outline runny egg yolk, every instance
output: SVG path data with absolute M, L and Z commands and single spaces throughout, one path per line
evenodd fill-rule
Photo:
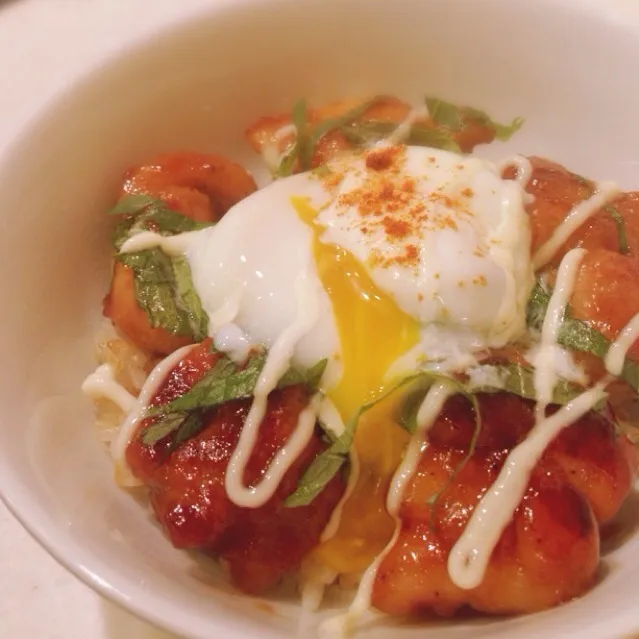
M 316 223 L 317 212 L 305 197 L 292 197 L 291 201 L 300 218 L 313 229 L 313 251 L 319 278 L 330 299 L 340 341 L 342 373 L 339 383 L 327 393 L 345 422 L 354 418 L 361 407 L 377 399 L 392 386 L 393 381 L 386 379 L 387 371 L 398 358 L 419 342 L 419 323 L 399 308 L 392 298 L 377 287 L 357 258 L 339 246 L 322 242 L 320 238 L 325 228 Z M 340 573 L 355 573 L 364 570 L 389 541 L 394 529 L 394 521 L 386 511 L 385 502 L 392 476 L 400 461 L 408 436 L 393 419 L 397 401 L 390 395 L 360 418 L 354 441 L 354 450 L 360 462 L 360 474 L 356 487 L 344 507 L 337 534 L 315 550 L 317 560 Z

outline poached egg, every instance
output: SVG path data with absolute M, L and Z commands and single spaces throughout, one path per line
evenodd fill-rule
M 429 148 L 385 145 L 334 161 L 321 169 L 278 180 L 235 205 L 217 225 L 195 233 L 186 253 L 197 292 L 210 319 L 210 333 L 230 352 L 243 353 L 242 345 L 261 344 L 268 348 L 295 321 L 303 307 L 314 304 L 318 312 L 311 328 L 298 341 L 291 356 L 293 364 L 307 368 L 326 357 L 328 364 L 323 386 L 344 420 L 350 419 L 361 406 L 377 398 L 392 381 L 424 364 L 449 369 L 467 366 L 478 351 L 503 346 L 525 332 L 525 305 L 534 281 L 530 253 L 530 233 L 522 187 L 515 181 L 502 179 L 497 166 L 486 160 Z

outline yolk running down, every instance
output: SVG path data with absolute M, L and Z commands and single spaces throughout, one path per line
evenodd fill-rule
M 390 296 L 378 289 L 360 262 L 351 254 L 340 247 L 320 241 L 323 230 L 315 221 L 317 213 L 310 205 L 307 198 L 293 197 L 291 201 L 300 218 L 312 228 L 314 233 L 313 249 L 319 277 L 330 298 L 340 340 L 342 375 L 339 383 L 327 393 L 346 422 L 354 417 L 360 407 L 378 398 L 392 386 L 392 381 L 386 380 L 386 374 L 391 365 L 419 341 L 419 324 L 400 309 Z M 386 498 L 392 476 L 400 461 L 407 439 L 407 433 L 393 421 L 396 401 L 391 395 L 360 418 L 353 446 L 360 463 L 360 476 L 354 491 L 345 505 L 337 534 L 322 544 L 315 552 L 316 559 L 339 573 L 358 573 L 364 571 L 393 535 L 394 522 L 386 510 Z

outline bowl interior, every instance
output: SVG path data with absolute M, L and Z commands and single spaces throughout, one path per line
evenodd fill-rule
M 426 93 L 486 109 L 496 119 L 524 115 L 526 126 L 511 142 L 484 149 L 493 159 L 514 152 L 543 155 L 566 164 L 575 172 L 637 188 L 639 129 L 631 126 L 639 109 L 639 85 L 632 81 L 639 52 L 639 14 L 622 22 L 612 6 L 618 3 L 536 0 L 470 2 L 463 0 L 287 0 L 223 2 L 212 4 L 197 20 L 177 25 L 161 37 L 133 44 L 129 51 L 83 77 L 61 101 L 42 107 L 41 116 L 0 159 L 0 191 L 3 203 L 0 238 L 3 312 L 0 316 L 0 348 L 6 367 L 0 394 L 0 491 L 18 517 L 59 559 L 95 587 L 160 625 L 189 636 L 268 637 L 282 637 L 299 629 L 297 605 L 284 597 L 267 603 L 237 595 L 214 570 L 195 557 L 172 549 L 142 503 L 114 487 L 108 458 L 94 437 L 90 405 L 77 390 L 92 366 L 92 343 L 109 277 L 109 221 L 104 213 L 114 198 L 123 170 L 159 150 L 196 149 L 229 155 L 265 176 L 242 138 L 243 128 L 258 115 L 286 110 L 301 95 L 312 101 L 384 92 L 419 101 Z M 516 637 L 549 631 L 553 637 L 610 635 L 639 630 L 634 598 L 639 540 L 634 538 L 606 554 L 600 584 L 584 598 L 554 611 L 520 619 L 371 625 L 370 637 L 458 637 L 472 630 L 475 637 Z

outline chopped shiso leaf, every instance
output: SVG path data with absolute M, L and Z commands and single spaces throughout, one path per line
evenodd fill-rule
M 491 129 L 494 133 L 496 138 L 502 141 L 507 141 L 523 126 L 524 120 L 520 117 L 514 118 L 511 123 L 506 125 L 495 122 L 483 111 L 468 106 L 458 106 L 440 99 L 426 97 L 426 103 L 431 119 L 438 125 L 453 132 L 458 132 L 471 121 Z
M 473 378 L 486 380 L 479 384 L 475 383 L 467 376 L 456 378 L 439 373 L 423 370 L 401 380 L 375 401 L 361 407 L 353 419 L 346 424 L 343 432 L 338 438 L 332 437 L 332 443 L 328 449 L 316 457 L 300 480 L 296 489 L 287 499 L 285 504 L 290 507 L 304 506 L 311 503 L 337 473 L 348 459 L 359 420 L 363 414 L 391 395 L 403 389 L 405 394 L 395 421 L 412 435 L 417 429 L 417 414 L 427 392 L 432 384 L 444 380 L 454 385 L 455 392 L 464 396 L 473 406 L 476 418 L 476 426 L 467 454 L 446 485 L 450 484 L 463 466 L 473 454 L 481 425 L 481 418 L 476 394 L 503 392 L 513 393 L 527 399 L 535 399 L 532 370 L 517 364 L 508 363 L 497 365 L 477 365 L 475 372 L 484 372 L 488 375 L 478 375 Z M 582 393 L 583 389 L 564 380 L 558 380 L 553 397 L 553 403 L 564 404 Z M 441 491 L 432 500 L 436 500 Z
M 147 415 L 158 419 L 142 433 L 142 440 L 145 445 L 153 445 L 162 439 L 174 433 L 174 445 L 181 443 L 199 432 L 194 423 L 185 421 L 193 414 L 201 415 L 206 410 L 210 410 L 229 401 L 249 398 L 253 396 L 256 385 L 266 360 L 266 354 L 262 349 L 251 353 L 243 365 L 239 366 L 223 353 L 216 350 L 217 360 L 209 371 L 188 391 L 167 404 L 152 407 L 147 410 Z M 316 391 L 326 366 L 327 360 L 321 360 L 308 370 L 290 369 L 280 380 L 276 388 L 283 388 L 294 385 L 305 385 L 311 393 Z
M 630 250 L 628 240 L 625 221 L 623 217 L 616 207 L 609 205 L 604 208 L 605 211 L 609 213 L 617 228 L 619 247 L 619 253 L 623 255 L 628 254 Z
M 196 342 L 205 338 L 208 330 L 208 318 L 202 307 L 200 299 L 192 283 L 190 268 L 187 261 L 181 257 L 170 257 L 158 248 L 131 253 L 118 253 L 116 259 L 133 270 L 136 299 L 139 305 L 148 315 L 150 324 L 155 328 L 160 327 L 173 334 L 191 336 Z M 112 242 L 118 252 L 126 240 L 140 232 L 149 231 L 168 236 L 205 228 L 211 224 L 198 222 L 170 209 L 164 202 L 146 195 L 124 196 L 108 213 L 122 216 L 113 231 Z
M 377 96 L 364 102 L 340 116 L 327 119 L 315 124 L 309 122 L 308 108 L 305 100 L 299 100 L 292 109 L 291 120 L 297 131 L 295 142 L 284 156 L 275 172 L 275 177 L 285 177 L 290 175 L 298 168 L 303 171 L 311 169 L 315 149 L 321 138 L 332 131 L 340 131 L 355 147 L 365 147 L 385 139 L 392 135 L 402 123 L 372 119 L 359 119 L 372 107 L 385 96 Z M 496 138 L 503 141 L 507 140 L 519 130 L 524 122 L 522 118 L 516 118 L 509 124 L 501 124 L 494 121 L 484 112 L 470 107 L 458 106 L 446 101 L 428 96 L 425 100 L 432 122 L 415 121 L 410 128 L 404 141 L 409 144 L 460 152 L 460 148 L 454 136 L 471 123 L 482 125 L 492 130 Z
M 557 342 L 563 347 L 582 352 L 589 353 L 603 360 L 609 350 L 611 342 L 598 331 L 592 328 L 585 322 L 570 316 L 570 308 L 568 308 L 557 335 Z M 551 296 L 545 288 L 542 282 L 538 280 L 529 300 L 527 310 L 527 323 L 530 328 L 541 329 Z M 639 370 L 636 363 L 626 358 L 621 376 L 635 391 L 639 391 Z

